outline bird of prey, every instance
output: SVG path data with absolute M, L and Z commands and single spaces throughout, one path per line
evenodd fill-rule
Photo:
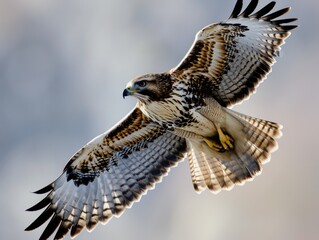
M 272 12 L 275 2 L 271 2 L 256 12 L 258 0 L 252 0 L 242 12 L 243 0 L 238 0 L 232 13 L 227 21 L 209 25 L 198 32 L 188 53 L 176 67 L 164 73 L 148 74 L 135 78 L 128 83 L 123 93 L 123 97 L 132 96 L 137 98 L 137 105 L 128 115 L 111 129 L 93 139 L 72 156 L 60 176 L 52 183 L 35 193 L 47 194 L 44 199 L 28 210 L 33 211 L 45 208 L 42 214 L 25 230 L 33 230 L 51 218 L 39 239 L 47 239 L 56 231 L 54 239 L 63 239 L 68 232 L 74 238 L 85 228 L 90 231 L 100 222 L 105 224 L 114 216 L 118 216 L 129 207 L 166 175 L 169 169 L 185 158 L 188 159 L 193 185 L 197 193 L 207 189 L 216 193 L 223 189 L 230 189 L 235 185 L 242 184 L 260 173 L 263 164 L 269 160 L 271 154 L 277 147 L 276 139 L 281 136 L 281 126 L 276 123 L 252 117 L 234 111 L 229 108 L 249 97 L 269 73 L 282 44 L 296 26 L 288 24 L 298 19 L 293 18 L 276 19 L 291 10 L 287 8 Z

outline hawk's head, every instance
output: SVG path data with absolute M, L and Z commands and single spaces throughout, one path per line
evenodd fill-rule
M 140 100 L 145 103 L 152 101 L 157 101 L 162 100 L 170 96 L 170 93 L 172 89 L 172 82 L 170 74 L 166 73 L 162 73 L 160 74 L 148 74 L 132 79 L 126 86 L 123 92 L 123 99 L 127 96 L 134 96 Z

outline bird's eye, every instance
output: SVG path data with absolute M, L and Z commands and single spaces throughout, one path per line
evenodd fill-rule
M 147 81 L 143 80 L 135 83 L 138 85 L 136 86 L 141 87 L 145 87 L 147 85 Z

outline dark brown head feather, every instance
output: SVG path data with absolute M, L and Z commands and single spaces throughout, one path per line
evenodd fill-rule
M 142 101 L 146 99 L 150 100 L 151 101 L 159 101 L 169 97 L 172 90 L 172 80 L 170 74 L 166 73 L 162 73 L 158 74 L 149 74 L 143 75 L 132 80 L 132 84 L 136 84 L 136 83 L 141 81 L 145 81 L 147 82 L 147 86 L 143 89 L 139 91 L 138 92 L 138 93 L 134 95 Z

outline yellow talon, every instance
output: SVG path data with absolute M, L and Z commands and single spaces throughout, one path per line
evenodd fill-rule
M 212 149 L 218 152 L 223 152 L 234 148 L 233 144 L 234 140 L 228 135 L 223 133 L 224 132 L 220 129 L 222 128 L 217 127 L 218 136 L 208 137 L 203 139 L 208 146 Z
M 220 152 L 224 150 L 222 145 L 221 145 L 215 141 L 209 138 L 204 138 L 205 143 L 212 149 L 218 152 Z
M 221 129 L 222 128 L 217 127 L 218 135 L 219 133 L 219 138 L 220 142 L 225 150 L 232 149 L 234 148 L 232 147 L 234 147 L 232 143 L 233 143 L 233 139 L 229 136 L 223 133 Z

